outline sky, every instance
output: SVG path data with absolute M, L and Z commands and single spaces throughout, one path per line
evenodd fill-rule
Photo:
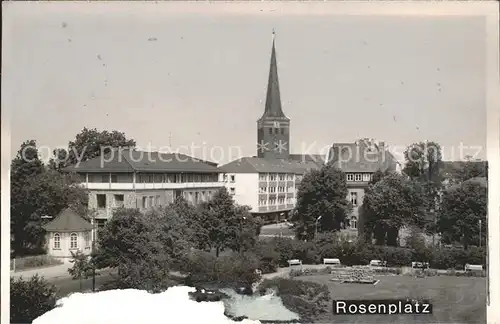
M 173 12 L 159 5 L 153 10 L 142 10 L 138 5 L 135 10 L 98 11 L 95 4 L 92 10 L 65 10 L 61 4 L 4 8 L 2 63 L 2 107 L 9 110 L 12 155 L 24 140 L 35 139 L 39 146 L 50 149 L 66 146 L 84 127 L 102 130 L 119 130 L 135 140 L 140 149 L 185 151 L 188 146 L 191 155 L 223 163 L 241 156 L 256 155 L 257 122 L 264 110 L 273 28 L 276 33 L 277 60 L 283 110 L 291 120 L 291 153 L 318 153 L 333 142 L 352 142 L 360 138 L 374 138 L 400 150 L 413 142 L 432 140 L 442 145 L 444 160 L 459 159 L 459 146 L 478 158 L 485 158 L 486 135 L 485 68 L 486 43 L 485 22 L 482 18 L 466 17 L 339 15 L 236 14 L 219 12 Z

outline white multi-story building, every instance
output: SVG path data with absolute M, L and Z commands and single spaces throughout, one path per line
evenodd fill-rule
M 318 168 L 314 162 L 300 162 L 275 159 L 266 159 L 254 157 L 244 157 L 220 167 L 220 180 L 224 185 L 237 203 L 251 207 L 251 213 L 257 215 L 266 220 L 275 220 L 284 219 L 288 217 L 289 212 L 295 208 L 297 189 L 304 173 L 311 168 Z

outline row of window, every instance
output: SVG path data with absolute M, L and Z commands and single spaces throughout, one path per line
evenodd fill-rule
M 372 176 L 371 174 L 365 173 L 359 173 L 355 174 L 351 173 L 347 173 L 349 174 L 346 174 L 346 180 L 349 181 L 362 181 L 367 182 L 371 180 Z
M 271 181 L 275 181 L 280 180 L 278 181 L 283 181 L 287 180 L 292 181 L 294 180 L 294 174 L 268 174 L 263 173 L 259 174 L 259 180 L 263 181 L 267 181 L 267 180 Z
M 142 199 L 142 208 L 147 209 L 145 208 L 150 208 L 154 206 L 161 206 L 161 196 L 159 195 L 155 195 L 157 196 L 143 196 Z
M 197 191 L 193 192 L 185 192 L 183 193 L 183 197 L 188 201 L 192 203 L 197 204 L 201 202 L 207 201 L 210 199 L 212 195 L 212 191 L 202 191 L 200 192 Z
M 290 193 L 294 192 L 294 188 L 293 186 L 289 186 L 285 187 L 283 186 L 280 186 L 276 187 L 260 187 L 259 189 L 259 193 L 274 193 L 278 192 L 279 193 L 283 193 L 287 192 Z
M 113 196 L 113 204 L 112 206 L 116 208 L 120 207 L 124 207 L 124 195 L 122 194 L 116 194 L 114 195 Z M 107 206 L 107 195 L 105 194 L 96 194 L 97 203 L 97 207 L 100 208 L 106 208 Z
M 269 128 L 269 134 L 277 134 L 281 133 L 283 136 L 285 133 L 285 128 Z
M 78 249 L 78 235 L 75 233 L 71 233 L 70 236 L 70 249 Z M 53 238 L 53 248 L 56 249 L 61 249 L 61 235 L 58 233 L 54 233 Z M 90 236 L 90 232 L 85 232 L 84 235 L 85 246 L 86 248 L 90 247 L 90 243 L 91 241 Z
M 183 183 L 218 182 L 218 174 L 138 174 L 136 178 L 136 183 Z M 88 183 L 133 183 L 133 174 L 92 174 L 88 173 Z M 85 174 L 81 174 L 81 181 L 83 182 L 87 181 L 85 178 Z
M 259 206 L 263 206 L 274 205 L 279 204 L 277 205 L 291 204 L 293 203 L 293 199 L 291 198 L 281 198 L 275 199 L 277 198 L 272 198 L 268 200 L 266 199 L 259 199 Z
M 199 192 L 184 192 L 183 195 L 185 199 L 196 202 L 208 200 L 212 195 L 212 191 L 203 191 Z M 156 195 L 154 196 L 143 196 L 138 204 L 144 209 L 146 209 L 155 206 L 161 206 L 162 204 L 160 195 Z M 96 194 L 97 204 L 97 208 L 104 209 L 108 207 L 106 194 Z M 114 194 L 112 207 L 115 208 L 124 207 L 124 194 Z

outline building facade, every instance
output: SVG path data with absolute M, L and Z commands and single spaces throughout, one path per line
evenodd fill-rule
M 300 163 L 292 161 L 277 159 L 266 159 L 255 157 L 244 157 L 231 162 L 219 168 L 222 182 L 237 203 L 251 207 L 250 212 L 266 221 L 272 222 L 287 219 L 290 212 L 294 209 L 296 202 L 296 192 L 304 173 L 313 168 L 317 168 L 317 165 L 313 163 Z
M 362 220 L 359 219 L 360 216 L 359 209 L 363 202 L 366 190 L 373 175 L 376 171 L 401 173 L 401 165 L 394 157 L 391 152 L 387 150 L 384 142 L 376 141 L 369 139 L 364 139 L 351 143 L 333 143 L 326 160 L 344 172 L 346 177 L 346 182 L 348 190 L 347 200 L 351 202 L 353 209 L 349 218 L 348 226 L 354 230 L 362 231 Z
M 72 252 L 75 253 L 80 252 L 86 255 L 90 255 L 92 250 L 92 234 L 93 226 L 87 221 L 70 209 L 65 209 L 51 221 L 43 226 L 47 233 L 46 236 L 46 250 L 48 255 L 68 261 L 72 259 Z
M 138 209 L 144 211 L 157 206 L 166 206 L 180 196 L 184 197 L 188 202 L 195 204 L 209 200 L 215 192 L 223 186 L 219 179 L 219 171 L 216 164 L 180 154 L 166 154 L 155 152 L 144 152 L 131 149 L 117 149 L 104 156 L 98 157 L 65 169 L 69 172 L 75 172 L 80 176 L 82 186 L 89 190 L 89 209 L 95 210 L 95 220 L 101 228 L 112 216 L 114 210 L 121 207 Z

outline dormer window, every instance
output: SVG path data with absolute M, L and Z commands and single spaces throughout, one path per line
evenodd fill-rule
M 346 175 L 347 182 L 348 181 L 354 181 L 354 174 L 350 174 L 350 173 Z
M 355 181 L 362 181 L 362 174 L 355 174 Z

